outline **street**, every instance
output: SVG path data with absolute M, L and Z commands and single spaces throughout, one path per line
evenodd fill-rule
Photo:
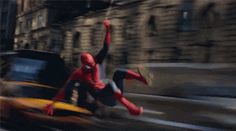
M 136 102 L 143 105 L 145 109 L 143 114 L 140 116 L 132 116 L 128 114 L 125 110 L 125 108 L 119 105 L 113 108 L 107 107 L 104 115 L 98 116 L 72 115 L 68 113 L 60 113 L 55 116 L 47 116 L 41 113 L 37 112 L 26 112 L 22 115 L 14 116 L 19 120 L 12 122 L 7 122 L 1 121 L 1 130 L 13 131 L 14 130 L 31 130 L 33 129 L 39 131 L 66 131 L 83 130 L 87 131 L 100 130 L 110 130 L 114 131 L 133 130 L 139 131 L 148 130 L 157 131 L 164 130 L 180 130 L 178 131 L 187 130 L 214 131 L 231 130 L 236 129 L 235 124 L 235 115 L 234 111 L 235 107 L 232 105 L 235 99 L 226 99 L 214 98 L 215 102 L 208 98 L 200 98 L 203 100 L 195 100 L 179 98 L 168 97 L 158 96 L 148 96 L 144 95 L 127 93 L 126 95 L 131 99 L 138 101 L 138 99 L 143 99 L 143 101 Z M 218 105 L 217 102 L 222 101 Z

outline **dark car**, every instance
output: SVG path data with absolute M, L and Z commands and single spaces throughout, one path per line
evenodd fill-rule
M 37 89 L 23 86 L 21 87 L 21 91 L 18 91 L 18 94 L 13 94 L 19 96 L 20 95 L 25 97 L 44 98 L 52 98 L 60 87 L 62 87 L 66 80 L 68 76 L 68 71 L 67 73 L 66 68 L 63 59 L 61 59 L 59 55 L 53 53 L 29 50 L 19 50 L 15 51 L 6 53 L 1 56 L 2 60 L 6 63 L 4 68 L 2 72 L 4 72 L 3 76 L 4 80 L 13 83 L 25 82 L 44 85 L 48 87 L 43 90 L 40 88 Z M 50 87 L 48 86 L 52 87 L 54 88 L 48 88 Z
M 54 117 L 47 116 L 43 114 L 43 110 L 46 105 L 52 102 L 51 99 L 55 96 L 58 91 L 64 84 L 68 76 L 69 72 L 66 67 L 63 60 L 59 55 L 54 53 L 37 51 L 29 50 L 18 50 L 0 54 L 1 62 L 1 70 L 1 74 L 2 80 L 0 80 L 0 109 L 1 113 L 0 115 L 1 121 L 7 119 L 19 122 L 28 121 L 35 122 L 33 121 L 42 122 L 45 124 L 53 123 L 49 121 L 53 121 L 59 125 L 58 123 L 58 119 L 53 119 L 59 115 L 61 120 L 62 119 L 61 115 L 87 115 L 91 115 L 91 113 L 87 110 L 68 103 L 62 102 L 57 102 L 54 106 L 55 110 Z M 64 124 L 67 123 L 63 121 Z

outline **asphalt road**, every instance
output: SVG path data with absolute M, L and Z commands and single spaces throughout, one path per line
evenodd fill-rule
M 136 95 L 129 95 L 129 98 L 139 102 L 138 105 L 143 105 L 145 110 L 144 114 L 138 117 L 130 116 L 123 107 L 118 105 L 114 108 L 107 108 L 105 115 L 101 116 L 92 116 L 76 115 L 65 113 L 60 114 L 55 116 L 46 116 L 41 113 L 33 112 L 28 112 L 20 113 L 14 112 L 12 119 L 8 121 L 1 119 L 1 126 L 0 130 L 7 131 L 75 131 L 79 130 L 90 131 L 105 131 L 103 130 L 116 131 L 134 130 L 137 131 L 167 131 L 177 130 L 181 131 L 185 130 L 204 131 L 215 131 L 234 130 L 236 129 L 235 124 L 236 120 L 235 105 L 236 100 L 232 97 L 231 99 L 211 97 L 202 97 L 195 100 L 186 99 L 178 98 L 173 98 L 158 96 L 153 97 Z M 139 101 L 140 98 L 143 101 Z
M 31 130 L 38 131 L 75 131 L 79 130 L 90 131 L 95 131 L 93 130 L 100 131 L 108 130 L 111 131 L 116 131 L 133 130 L 137 131 L 150 130 L 154 131 L 157 130 L 164 130 L 164 128 L 152 123 L 129 119 L 121 118 L 104 118 L 90 117 L 89 119 L 92 123 L 96 123 L 97 124 L 85 125 L 81 125 L 79 121 L 80 121 L 79 118 L 75 118 L 74 116 L 71 116 L 60 119 L 66 122 L 64 123 L 60 123 L 60 125 L 50 124 L 51 123 L 44 124 L 38 123 L 38 124 L 26 121 L 24 122 L 7 122 L 1 121 L 1 126 L 0 130 L 13 131 L 33 131 Z M 69 123 L 68 125 L 68 121 L 72 121 L 73 119 L 74 123 L 73 124 Z M 31 120 L 34 121 L 36 120 Z

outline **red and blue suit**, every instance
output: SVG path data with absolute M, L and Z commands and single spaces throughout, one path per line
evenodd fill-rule
M 55 100 L 59 100 L 63 98 L 69 100 L 71 96 L 74 83 L 77 82 L 79 83 L 78 89 L 79 97 L 77 101 L 79 106 L 81 106 L 93 111 L 97 110 L 96 104 L 91 104 L 86 101 L 88 92 L 94 99 L 98 100 L 105 105 L 112 106 L 116 105 L 116 101 L 118 101 L 127 108 L 131 115 L 140 115 L 143 111 L 142 107 L 138 107 L 132 103 L 123 96 L 123 86 L 124 88 L 123 81 L 125 79 L 135 79 L 147 84 L 147 82 L 143 76 L 139 73 L 136 73 L 131 70 L 123 69 L 117 69 L 114 73 L 112 80 L 109 80 L 109 82 L 104 83 L 100 77 L 100 67 L 104 60 L 107 55 L 110 46 L 111 40 L 110 22 L 108 20 L 104 20 L 104 25 L 106 29 L 106 32 L 103 47 L 96 56 L 94 56 L 88 52 L 82 52 L 80 56 L 80 61 L 81 59 L 82 66 L 74 71 L 69 78 L 67 82 L 66 86 L 64 90 L 60 91 L 54 99 Z

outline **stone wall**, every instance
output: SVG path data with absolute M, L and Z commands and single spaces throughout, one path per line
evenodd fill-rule
M 117 7 L 113 7 L 110 13 L 107 17 L 112 21 L 112 43 L 108 58 L 109 64 L 118 65 L 145 63 L 168 62 L 220 63 L 235 63 L 236 59 L 235 30 L 236 25 L 234 17 L 236 3 L 232 0 L 228 0 L 224 1 L 218 0 L 213 1 L 209 0 L 196 0 L 192 2 L 189 0 L 147 0 L 127 4 Z M 71 60 L 76 65 L 79 63 L 77 58 L 80 51 L 88 50 L 95 54 L 101 48 L 104 35 L 104 30 L 102 26 L 102 22 L 105 18 L 108 10 L 102 10 L 99 12 L 90 12 L 83 16 L 80 16 L 65 24 L 65 29 L 70 31 L 72 34 L 70 37 L 65 39 L 71 39 L 74 46 L 73 50 L 65 50 L 62 52 L 68 52 L 72 55 Z
M 136 1 L 112 8 L 110 14 L 107 15 L 107 10 L 92 12 L 86 14 L 78 17 L 69 22 L 65 23 L 64 27 L 64 48 L 62 55 L 67 62 L 79 67 L 79 53 L 82 51 L 88 51 L 95 54 L 101 49 L 105 31 L 102 24 L 103 20 L 107 17 L 111 20 L 112 26 L 112 42 L 108 57 L 105 62 L 106 66 L 107 74 L 110 74 L 110 79 L 115 68 L 122 67 L 136 69 L 137 64 L 143 63 L 154 76 L 153 85 L 149 88 L 142 88 L 145 86 L 136 81 L 132 82 L 127 81 L 125 90 L 131 92 L 153 94 L 169 94 L 174 95 L 178 92 L 180 87 L 193 86 L 215 87 L 216 85 L 223 87 L 236 85 L 234 81 L 235 75 L 235 69 L 231 66 L 221 68 L 221 64 L 216 70 L 211 66 L 218 66 L 217 63 L 223 63 L 234 64 L 236 61 L 236 18 L 236 2 L 232 0 L 193 0 L 148 0 L 142 1 L 136 0 Z M 199 70 L 198 63 L 202 63 Z M 183 67 L 181 63 L 187 63 Z

